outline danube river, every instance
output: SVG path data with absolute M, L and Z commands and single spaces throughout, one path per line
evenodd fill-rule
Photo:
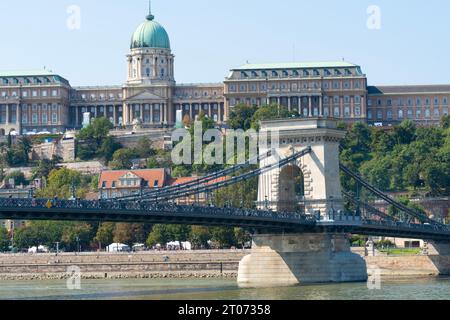
M 106 280 L 81 280 L 81 290 L 68 290 L 64 280 L 47 281 L 6 281 L 0 282 L 0 300 L 9 299 L 97 299 L 106 300 L 115 299 L 138 300 L 144 299 L 151 300 L 191 300 L 285 300 L 333 300 L 337 299 L 354 300 L 360 299 L 364 300 L 433 299 L 450 299 L 450 278 L 427 278 L 395 280 L 382 279 L 380 289 L 369 290 L 366 283 L 311 285 L 283 288 L 251 289 L 239 289 L 234 280 L 213 280 L 209 279 L 201 280 L 160 279 Z

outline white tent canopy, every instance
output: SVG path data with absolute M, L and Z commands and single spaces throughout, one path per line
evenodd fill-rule
M 113 243 L 106 247 L 106 251 L 109 252 L 126 252 L 130 251 L 130 247 L 127 245 L 119 243 Z

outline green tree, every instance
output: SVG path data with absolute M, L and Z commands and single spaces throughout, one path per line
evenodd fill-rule
M 241 228 L 234 228 L 234 234 L 235 242 L 241 246 L 243 248 L 244 248 L 246 243 L 252 240 L 250 233 Z
M 133 229 L 131 224 L 127 223 L 116 223 L 115 226 L 113 233 L 113 242 L 116 243 L 121 243 L 126 244 L 130 246 L 133 245 Z
M 34 167 L 32 173 L 32 177 L 33 179 L 40 178 L 44 178 L 48 177 L 51 171 L 57 169 L 57 165 L 61 160 L 60 158 L 56 157 L 55 156 L 52 160 L 46 159 L 40 160 L 35 168 Z
M 142 137 L 138 142 L 134 149 L 134 153 L 140 158 L 148 158 L 156 154 L 155 150 L 153 148 L 152 143 L 149 138 L 145 137 Z
M 78 244 L 81 251 L 89 246 L 93 236 L 93 230 L 92 226 L 86 223 L 77 223 L 73 222 L 68 224 L 64 227 L 61 235 L 61 239 L 62 243 L 66 249 L 66 250 L 71 251 L 78 251 Z
M 82 160 L 90 160 L 96 157 L 102 158 L 104 156 L 101 152 L 106 150 L 111 154 L 114 145 L 111 139 L 107 143 L 107 145 L 103 145 L 103 144 L 108 136 L 110 131 L 113 127 L 112 123 L 107 118 L 103 117 L 101 118 L 97 118 L 87 127 L 82 129 L 77 136 L 77 153 L 78 157 Z
M 276 105 L 264 105 L 258 108 L 258 109 L 254 114 L 252 119 L 252 123 L 251 127 L 256 130 L 259 130 L 259 125 L 260 121 L 266 120 L 281 119 L 288 118 L 296 115 L 296 113 L 289 111 L 287 107 Z
M 101 223 L 101 224 L 98 229 L 95 237 L 94 240 L 95 241 L 99 243 L 99 248 L 102 248 L 102 246 L 106 246 L 111 244 L 112 242 L 113 244 L 114 235 L 115 225 L 116 224 L 107 222 L 105 223 Z
M 10 244 L 10 240 L 8 236 L 8 232 L 7 232 L 6 228 L 0 226 L 0 252 L 4 252 L 8 250 Z
M 236 245 L 236 241 L 234 231 L 234 229 L 230 227 L 213 227 L 215 228 L 211 228 L 212 241 L 216 244 L 216 246 L 222 249 L 225 248 L 229 248 Z
M 123 148 L 125 149 L 120 149 L 115 152 L 113 156 L 113 160 L 110 163 L 110 168 L 114 170 L 118 170 L 131 169 L 133 165 L 132 161 L 135 157 L 135 156 L 134 152 L 130 149 Z
M 258 109 L 257 106 L 249 106 L 245 104 L 238 104 L 231 110 L 230 115 L 228 121 L 228 125 L 233 129 L 241 129 L 245 131 L 252 127 L 252 120 L 255 114 Z
M 208 246 L 208 241 L 212 238 L 210 230 L 206 227 L 200 226 L 192 226 L 190 235 L 189 236 L 189 240 L 195 248 L 207 248 Z
M 61 169 L 54 170 L 49 174 L 46 187 L 42 190 L 37 190 L 37 196 L 45 198 L 50 198 L 57 197 L 61 199 L 69 199 L 72 195 L 71 189 L 72 185 L 76 188 L 76 194 L 78 198 L 83 198 L 86 193 L 89 189 L 89 185 L 91 177 L 85 177 L 80 173 L 76 171 L 65 168 L 59 168 Z
M 99 156 L 108 162 L 112 160 L 114 153 L 121 148 L 121 144 L 117 142 L 116 141 L 114 137 L 110 136 L 109 136 L 105 138 L 101 144 L 101 146 L 99 152 L 97 153 L 97 157 L 100 157 Z
M 21 185 L 27 185 L 28 183 L 23 172 L 21 171 L 14 171 L 10 173 L 5 177 L 5 181 L 9 182 L 9 180 L 14 180 L 14 183 L 16 186 Z

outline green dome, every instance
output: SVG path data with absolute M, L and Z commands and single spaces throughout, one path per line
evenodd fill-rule
M 132 37 L 131 44 L 131 49 L 140 48 L 157 48 L 170 49 L 170 42 L 169 37 L 166 31 L 158 22 L 154 21 L 154 15 L 149 14 L 144 22 L 137 28 Z

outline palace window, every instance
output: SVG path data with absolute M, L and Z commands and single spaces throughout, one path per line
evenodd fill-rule
M 440 117 L 440 110 L 437 108 L 435 108 L 434 111 L 434 116 L 436 117 Z
M 403 106 L 403 100 L 404 99 L 400 98 L 398 100 L 398 106 Z
M 430 118 L 431 117 L 431 113 L 430 109 L 427 108 L 425 111 L 425 116 L 426 118 Z
M 383 120 L 383 111 L 382 110 L 378 110 L 377 113 L 377 119 L 381 120 L 382 118 Z
M 347 104 L 351 103 L 350 102 L 350 97 L 349 96 L 345 96 L 344 98 L 344 102 Z
M 246 90 L 246 85 L 242 84 L 240 86 L 240 92 L 245 92 Z
M 358 89 L 362 86 L 361 85 L 359 81 L 355 81 L 354 84 L 354 88 Z
M 22 97 L 26 98 L 28 96 L 28 92 L 27 91 L 23 91 L 22 93 Z
M 276 71 L 272 71 L 272 77 L 278 77 L 278 73 Z
M 28 122 L 28 117 L 27 113 L 22 113 L 22 124 L 27 124 Z
M 422 112 L 420 108 L 417 108 L 416 111 L 416 118 L 418 119 L 422 118 L 421 117 Z
M 372 111 L 370 110 L 368 110 L 367 117 L 368 115 L 368 119 L 372 119 Z
M 42 110 L 45 111 L 47 111 L 47 107 L 48 108 L 47 104 L 43 104 L 42 106 Z
M 412 106 L 413 104 L 412 99 L 409 98 L 407 102 L 408 106 Z
M 32 122 L 33 124 L 37 124 L 38 120 L 38 118 L 37 114 L 33 113 L 32 116 Z
M 345 117 L 349 117 L 350 115 L 350 107 L 345 107 L 344 110 L 344 115 Z
M 52 90 L 52 96 L 54 97 L 58 96 L 58 90 Z
M 411 119 L 413 118 L 413 110 L 410 108 L 408 108 L 407 112 L 407 116 L 410 120 Z
M 334 81 L 333 84 L 333 89 L 339 89 L 340 87 L 340 85 L 338 81 Z
M 349 89 L 350 87 L 350 83 L 347 81 L 344 82 L 344 87 L 345 89 Z
M 251 91 L 253 91 L 253 92 L 257 90 L 256 84 L 252 84 L 251 87 Z
M 303 72 L 303 76 L 307 77 L 307 76 L 311 75 L 310 74 L 308 70 L 304 70 Z
M 42 116 L 42 124 L 47 124 L 48 122 L 48 117 L 47 113 L 43 113 Z
M 392 101 L 393 100 L 389 99 L 387 101 L 387 106 L 392 106 Z
M 47 97 L 47 92 L 48 91 L 44 90 L 42 92 L 42 97 Z
M 393 113 L 391 109 L 390 109 L 388 110 L 387 111 L 387 119 L 391 120 L 393 117 Z
M 425 102 L 428 107 L 430 104 L 430 99 L 428 98 L 427 97 Z
M 33 90 L 32 92 L 32 96 L 35 97 L 37 97 L 37 91 Z
M 334 115 L 335 117 L 339 117 L 340 116 L 340 112 L 339 107 L 335 107 L 334 110 Z
M 314 76 L 320 76 L 320 72 L 316 69 L 314 69 L 313 72 Z
M 422 104 L 422 101 L 419 97 L 416 101 L 416 105 L 419 106 Z
M 230 85 L 229 89 L 231 93 L 232 92 L 235 92 L 236 90 L 236 86 L 234 85 Z
M 448 104 L 448 99 L 447 98 L 443 98 L 443 104 L 446 105 Z
M 361 108 L 358 106 L 356 106 L 355 109 L 355 116 L 359 117 L 360 115 L 361 117 Z
M 329 115 L 329 108 L 328 107 L 324 107 L 324 116 L 328 117 Z
M 404 114 L 403 110 L 399 109 L 401 110 L 398 110 L 398 117 L 399 119 L 403 119 L 404 115 Z
M 357 104 L 361 103 L 361 97 L 359 96 L 355 96 L 354 98 L 354 102 Z
M 58 116 L 57 113 L 53 113 L 52 116 L 52 122 L 53 124 L 57 124 L 58 120 Z
M 444 116 L 448 116 L 449 112 L 448 113 L 448 108 L 443 108 L 443 114 Z

